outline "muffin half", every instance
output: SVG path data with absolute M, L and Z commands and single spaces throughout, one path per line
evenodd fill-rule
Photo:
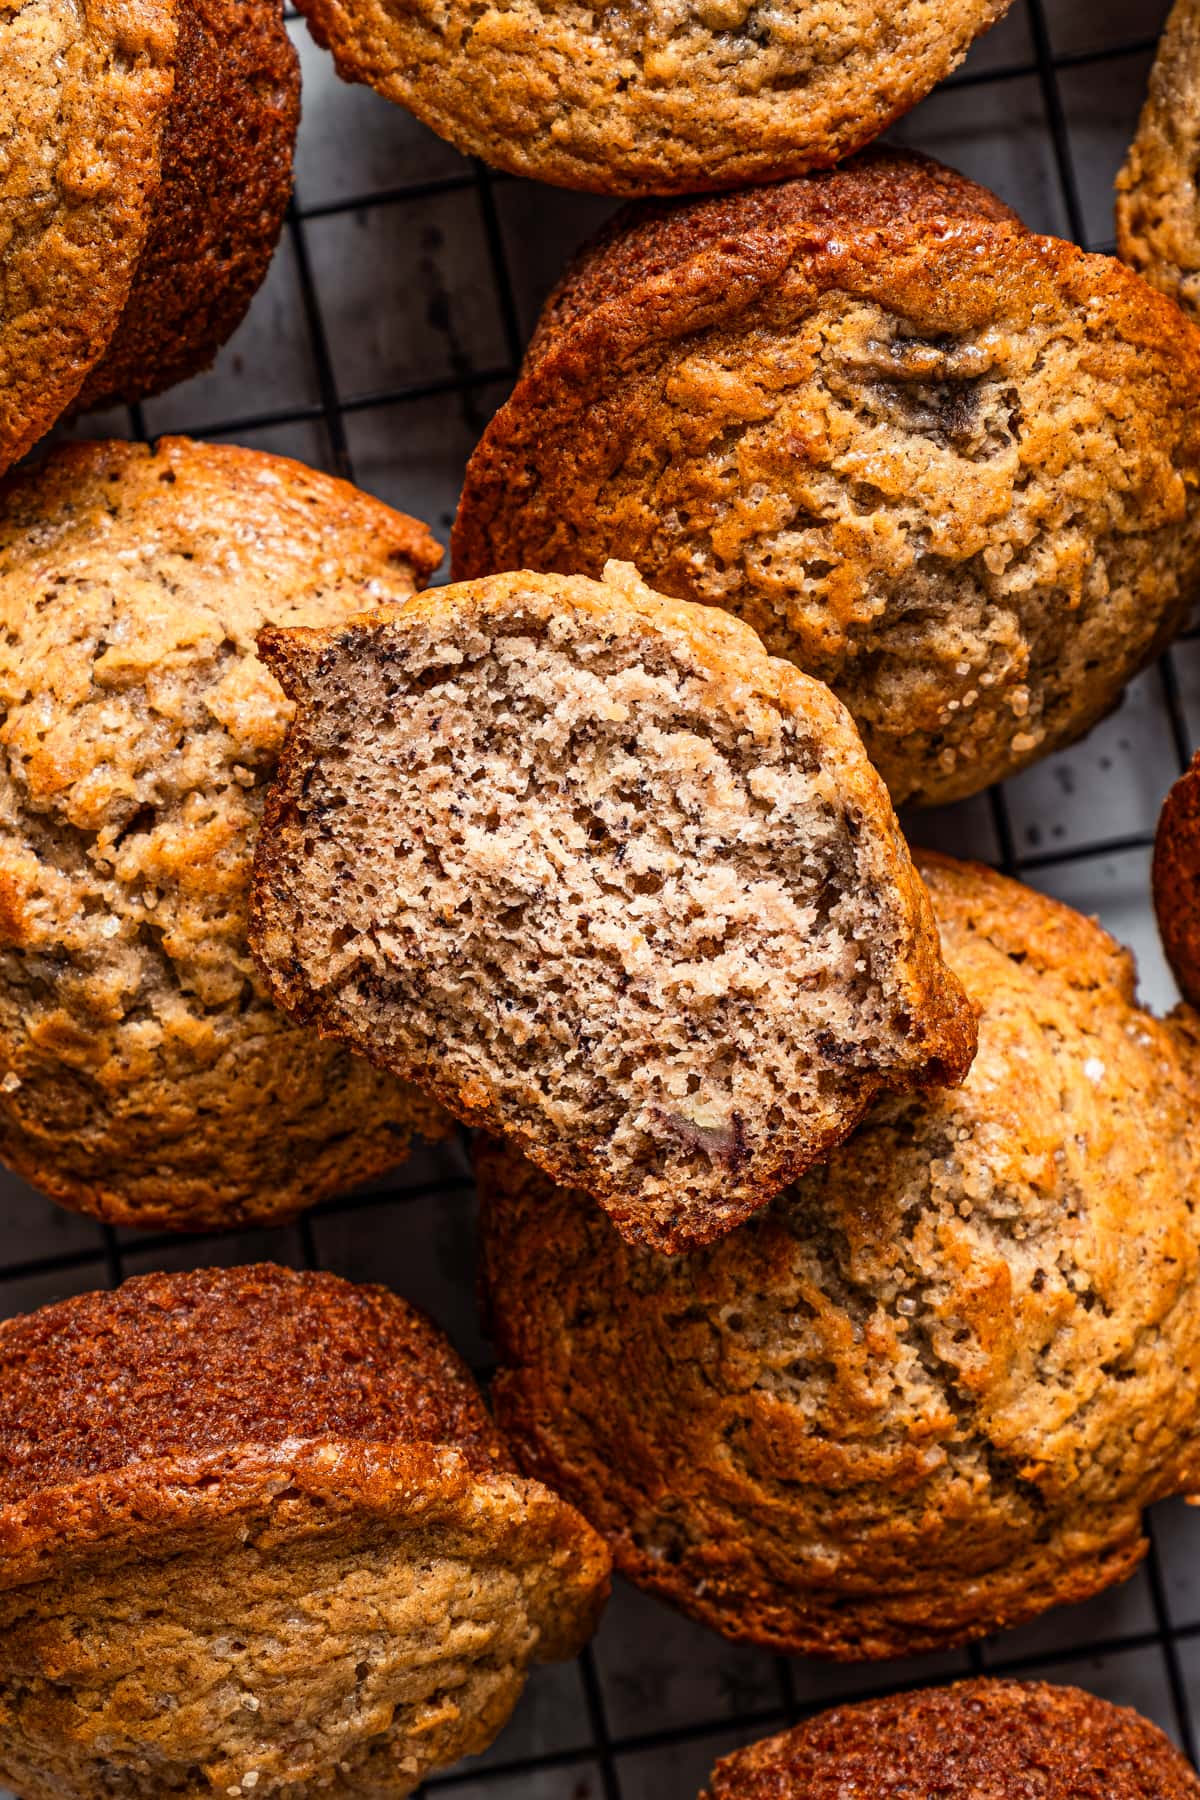
M 590 1632 L 607 1587 L 607 1554 L 580 1517 L 537 1483 L 519 1478 L 465 1368 L 430 1322 L 384 1290 L 267 1266 L 141 1278 L 0 1324 L 0 1778 L 28 1800 L 94 1800 L 94 1796 L 352 1795 L 401 1800 L 430 1772 L 491 1742 L 516 1702 L 531 1663 L 573 1655 Z
M 1087 1597 L 1127 1575 L 1145 1552 L 1142 1509 L 1200 1481 L 1200 1251 L 1193 1218 L 1200 1181 L 1194 1126 L 1200 1095 L 1200 1024 L 1187 1006 L 1161 1022 L 1136 1004 L 1132 959 L 1094 922 L 981 867 L 921 858 L 948 961 L 980 1009 L 978 1057 L 960 1090 L 884 1100 L 827 1160 L 719 1244 L 676 1260 L 628 1247 L 582 1195 L 555 1188 L 510 1149 L 480 1153 L 487 1300 L 501 1367 L 494 1390 L 497 1413 L 525 1466 L 572 1500 L 604 1534 L 628 1577 L 732 1638 L 844 1659 L 881 1658 L 952 1646 Z
M 412 1082 L 462 1119 L 506 1132 L 551 1174 L 594 1192 L 625 1234 L 670 1250 L 718 1237 L 846 1135 L 878 1092 L 961 1078 L 974 1048 L 972 1011 L 939 957 L 936 928 L 886 796 L 843 709 L 823 687 L 765 654 L 751 631 L 722 613 L 663 600 L 615 564 L 602 581 L 518 574 L 431 592 L 412 603 L 318 631 L 267 630 L 259 644 L 297 708 L 258 848 L 250 939 L 279 1004 Z
M 0 1159 L 59 1201 L 118 1223 L 198 1229 L 274 1220 L 404 1159 L 414 1131 L 440 1136 L 446 1123 L 424 1097 L 295 1025 L 272 1006 L 246 945 L 246 911 L 255 833 L 292 708 L 255 653 L 255 633 L 263 623 L 334 624 L 375 598 L 403 601 L 436 565 L 439 552 L 424 528 L 344 484 L 275 456 L 172 438 L 151 450 L 122 443 L 69 446 L 0 487 Z
M 987 191 L 921 158 L 880 153 L 821 176 L 699 203 L 629 209 L 585 251 L 547 305 L 514 393 L 494 418 L 470 463 L 452 544 L 456 579 L 517 567 L 596 574 L 610 555 L 630 559 L 659 591 L 725 608 L 751 623 L 769 648 L 829 684 L 848 707 L 895 801 L 945 802 L 974 792 L 1078 737 L 1116 704 L 1125 684 L 1179 626 L 1200 582 L 1200 333 L 1120 263 L 1029 232 Z
M 239 322 L 268 267 L 290 194 L 292 153 L 299 111 L 299 68 L 276 0 L 102 0 L 83 9 L 67 0 L 26 0 L 0 12 L 0 139 L 6 151 L 0 174 L 0 473 L 32 446 L 65 411 L 142 398 L 204 368 Z
M 1159 1728 L 1134 1712 L 1080 1690 L 1037 1682 L 974 1680 L 826 1711 L 787 1732 L 721 1759 L 701 1800 L 845 1800 L 869 1794 L 883 1800 L 1059 1800 L 1200 1800 L 1200 1782 L 1185 1759 Z

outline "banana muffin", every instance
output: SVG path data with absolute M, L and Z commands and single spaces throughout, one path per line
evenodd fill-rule
M 144 1277 L 0 1324 L 0 1780 L 28 1800 L 185 1796 L 362 1796 L 401 1800 L 431 1771 L 487 1745 L 507 1720 L 532 1663 L 573 1656 L 589 1634 L 607 1589 L 608 1555 L 583 1519 L 539 1484 L 519 1477 L 465 1367 L 430 1321 L 383 1289 L 267 1266 Z
M 629 209 L 581 258 L 548 303 L 514 394 L 493 420 L 469 466 L 452 547 L 456 579 L 514 567 L 596 573 L 607 556 L 628 557 L 661 592 L 725 607 L 753 625 L 768 647 L 829 684 L 849 708 L 896 801 L 942 802 L 971 794 L 1080 735 L 1117 703 L 1124 685 L 1176 630 L 1200 581 L 1200 332 L 1120 263 L 1029 232 L 987 191 L 919 157 L 877 153 L 830 174 L 705 202 Z
M 922 859 L 948 960 L 981 1011 L 977 1060 L 961 1090 L 886 1099 L 827 1161 L 719 1244 L 676 1260 L 628 1247 L 583 1196 L 557 1190 L 511 1149 L 481 1150 L 487 1302 L 502 1371 L 493 1392 L 498 1416 L 524 1466 L 574 1502 L 607 1538 L 629 1578 L 732 1638 L 843 1659 L 892 1657 L 959 1644 L 1092 1594 L 1129 1574 L 1145 1551 L 1143 1508 L 1200 1485 L 1200 1249 L 1193 1217 L 1200 1179 L 1194 1123 L 1200 1103 L 1200 1025 L 1187 1007 L 1161 1022 L 1136 1004 L 1133 961 L 1094 921 L 978 866 Z
M 0 9 L 0 144 L 0 473 L 32 446 L 64 411 L 144 397 L 204 368 L 241 319 L 268 266 L 290 194 L 292 152 L 299 111 L 299 68 L 276 0 L 102 0 L 83 8 L 68 0 L 19 0 Z
M 115 1222 L 194 1229 L 275 1220 L 404 1158 L 413 1130 L 439 1136 L 445 1127 L 425 1097 L 298 1027 L 273 1007 L 249 957 L 245 922 L 254 839 L 291 708 L 255 653 L 255 633 L 264 622 L 333 625 L 375 598 L 403 601 L 438 562 L 439 551 L 423 527 L 344 484 L 275 456 L 173 438 L 152 450 L 124 443 L 69 445 L 0 486 L 0 1159 L 59 1201 Z
M 766 654 L 750 629 L 720 612 L 665 600 L 615 564 L 602 581 L 515 573 L 444 590 L 319 631 L 269 629 L 259 649 L 297 707 L 258 842 L 250 937 L 277 1003 L 422 1088 L 462 1120 L 506 1132 L 549 1173 L 597 1196 L 625 1235 L 671 1251 L 718 1237 L 846 1135 L 879 1092 L 962 1078 L 974 1048 L 974 1014 L 942 962 L 929 905 L 888 801 L 846 712 L 824 688 Z
M 1153 286 L 1176 300 L 1194 319 L 1200 318 L 1200 202 L 1195 177 L 1200 159 L 1200 0 L 1177 0 L 1168 19 L 1152 71 L 1138 129 L 1117 182 L 1116 223 L 1119 254 Z
M 517 174 L 572 188 L 617 195 L 686 194 L 784 177 L 833 163 L 873 140 L 959 65 L 974 39 L 1004 14 L 1012 0 L 862 0 L 687 0 L 683 7 L 657 0 L 637 9 L 590 10 L 549 5 L 545 0 L 442 6 L 430 0 L 300 0 L 314 38 L 333 53 L 342 78 L 368 83 L 463 150 Z
M 1135 1712 L 1075 1688 L 1042 1683 L 979 1679 L 831 1709 L 784 1733 L 726 1757 L 716 1765 L 703 1800 L 921 1800 L 1059 1800 L 1200 1800 L 1200 1780 L 1161 1730 Z
M 1152 880 L 1156 912 L 1165 952 L 1181 992 L 1192 1007 L 1200 1007 L 1200 752 L 1196 753 L 1187 772 L 1174 784 L 1164 803 L 1154 846 Z

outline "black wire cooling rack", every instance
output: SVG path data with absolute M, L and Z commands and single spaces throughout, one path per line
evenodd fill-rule
M 82 432 L 145 436 L 172 429 L 284 451 L 342 474 L 447 531 L 465 456 L 512 381 L 540 299 L 573 248 L 610 210 L 610 203 L 533 187 L 463 159 L 367 90 L 343 88 L 297 22 L 291 21 L 305 64 L 305 114 L 288 232 L 265 291 L 213 372 L 140 409 L 82 422 Z M 733 1647 L 620 1584 L 596 1640 L 577 1664 L 537 1672 L 511 1725 L 487 1754 L 427 1784 L 465 1800 L 693 1800 L 716 1756 L 831 1703 L 981 1671 L 1032 1673 L 1085 1686 L 1152 1716 L 1195 1758 L 1200 1700 L 1200 1515 L 1175 1502 L 1153 1512 L 1147 1561 L 1124 1587 L 959 1653 L 845 1669 Z M 1011 13 L 895 135 L 993 186 L 1035 226 L 1111 251 L 1111 182 L 1135 123 L 1166 0 L 1015 0 Z M 474 1312 L 473 1190 L 462 1144 L 422 1153 L 394 1176 L 316 1209 L 294 1227 L 271 1233 L 185 1239 L 112 1230 L 55 1209 L 17 1180 L 0 1175 L 0 1315 L 149 1270 L 266 1258 L 387 1282 L 436 1316 L 482 1375 L 489 1364 Z M 1200 739 L 1200 647 L 1193 632 L 1135 684 L 1125 706 L 1082 744 L 973 802 L 907 820 L 914 839 L 983 858 L 1100 916 L 1140 954 L 1144 990 L 1160 1005 L 1173 998 L 1149 917 L 1148 858 L 1159 800 Z

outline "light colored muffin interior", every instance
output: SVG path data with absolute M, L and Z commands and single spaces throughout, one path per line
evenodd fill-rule
M 619 1182 L 647 1203 L 703 1192 L 718 1207 L 746 1172 L 840 1132 L 878 1084 L 905 1076 L 929 1054 L 900 965 L 912 946 L 904 848 L 870 808 L 877 789 L 846 716 L 820 688 L 808 715 L 706 660 L 683 631 L 564 604 L 557 612 L 535 591 L 500 608 L 363 626 L 335 636 L 308 669 L 298 745 L 303 796 L 285 816 L 286 928 L 259 944 L 270 965 L 297 964 L 323 1018 L 384 1064 L 541 1145 L 553 1161 Z M 748 632 L 736 642 L 771 669 Z

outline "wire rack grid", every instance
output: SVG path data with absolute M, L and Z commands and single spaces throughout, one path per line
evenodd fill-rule
M 514 181 L 467 160 L 367 90 L 343 86 L 296 19 L 291 21 L 306 80 L 295 197 L 279 256 L 246 322 L 210 372 L 137 409 L 84 419 L 77 433 L 143 437 L 173 430 L 280 451 L 343 475 L 448 532 L 467 455 L 511 383 L 540 301 L 574 248 L 612 209 L 612 203 Z M 1154 1510 L 1149 1558 L 1125 1586 L 959 1653 L 845 1669 L 733 1647 L 620 1583 L 594 1643 L 577 1663 L 536 1672 L 513 1721 L 489 1752 L 427 1784 L 460 1800 L 693 1800 L 716 1756 L 829 1703 L 984 1670 L 1027 1673 L 1078 1684 L 1143 1710 L 1195 1758 L 1200 1725 L 1200 1514 L 1174 1502 Z M 1020 0 L 949 80 L 892 134 L 991 185 L 1035 227 L 1111 251 L 1111 183 L 1135 124 L 1166 0 Z M 464 1148 L 424 1152 L 393 1176 L 318 1208 L 290 1229 L 222 1237 L 180 1238 L 111 1230 L 59 1210 L 0 1171 L 0 1317 L 151 1269 L 266 1259 L 385 1281 L 432 1312 L 483 1375 L 490 1357 L 475 1318 L 473 1192 Z M 1200 634 L 1190 633 L 1132 688 L 1122 708 L 1079 745 L 975 800 L 906 820 L 914 840 L 991 862 L 1101 918 L 1138 952 L 1144 996 L 1160 1007 L 1174 1000 L 1148 906 L 1148 858 L 1159 800 L 1200 739 Z

